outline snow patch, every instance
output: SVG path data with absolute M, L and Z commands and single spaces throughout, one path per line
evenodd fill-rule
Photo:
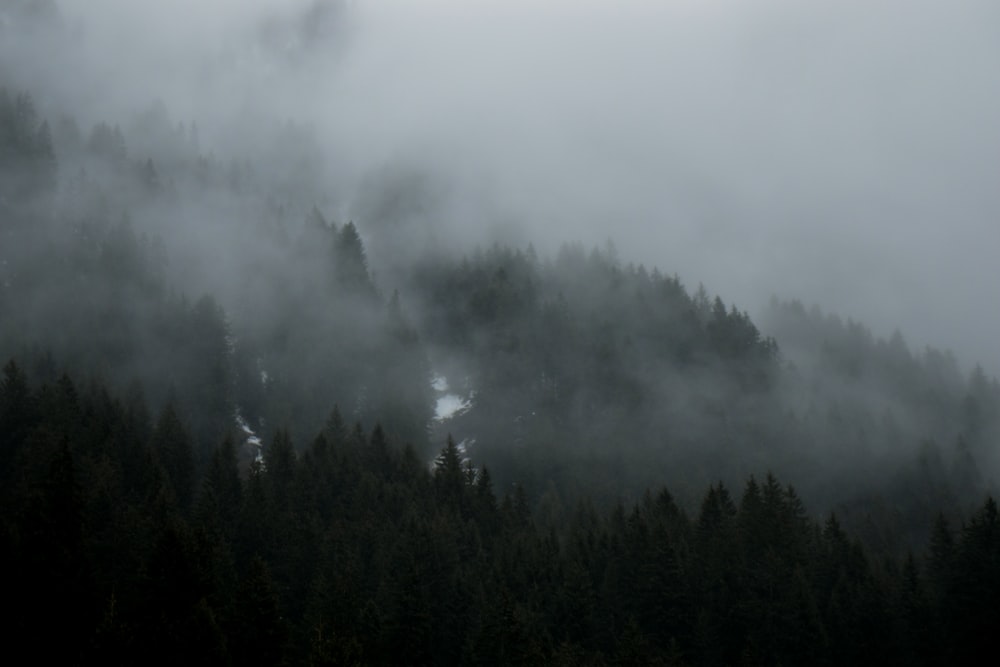
M 431 386 L 435 391 L 440 392 L 445 392 L 449 389 L 449 385 L 446 377 L 439 374 L 435 374 L 431 381 Z
M 243 447 L 251 449 L 252 451 L 253 460 L 259 463 L 263 463 L 263 454 L 262 456 L 263 443 L 237 409 L 235 416 L 235 421 L 237 425 L 244 434 Z
M 431 382 L 431 387 L 438 395 L 435 406 L 435 421 L 442 422 L 462 414 L 471 408 L 474 392 L 470 391 L 467 396 L 449 392 L 450 386 L 447 378 L 440 374 L 434 373 Z
M 443 435 L 448 421 L 463 414 L 471 409 L 476 392 L 470 388 L 464 395 L 451 390 L 448 378 L 439 373 L 433 373 L 431 381 L 431 387 L 436 394 L 435 412 L 432 428 L 434 432 Z M 463 465 L 470 463 L 468 448 L 475 444 L 475 439 L 467 436 L 455 444 Z M 436 463 L 436 457 L 429 462 L 430 469 L 434 470 Z M 470 383 L 467 377 L 464 386 L 468 388 Z
M 438 421 L 443 421 L 451 418 L 468 410 L 471 406 L 470 400 L 454 394 L 445 394 L 437 399 L 435 409 L 435 419 Z
M 476 441 L 475 438 L 465 438 L 456 444 L 456 448 L 463 457 L 463 463 L 469 460 L 467 456 L 469 446 L 474 445 Z

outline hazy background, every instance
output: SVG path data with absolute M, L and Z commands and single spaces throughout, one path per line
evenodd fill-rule
M 660 267 L 754 312 L 773 295 L 796 298 L 863 321 L 885 336 L 898 326 L 912 346 L 952 347 L 965 367 L 978 360 L 993 374 L 1000 373 L 1000 311 L 997 307 L 1000 189 L 1000 7 L 992 0 L 744 1 L 581 2 L 224 0 L 200 1 L 65 0 L 59 4 L 65 27 L 54 37 L 1 33 L 2 62 L 8 76 L 51 82 L 37 94 L 41 107 L 72 108 L 82 123 L 128 118 L 160 98 L 178 121 L 197 121 L 203 148 L 229 155 L 256 155 L 285 120 L 300 123 L 316 150 L 313 172 L 329 186 L 328 213 L 406 240 L 430 243 L 531 242 L 544 251 L 565 240 L 599 245 L 612 238 L 622 259 Z

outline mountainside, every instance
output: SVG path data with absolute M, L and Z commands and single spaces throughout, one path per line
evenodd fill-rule
M 0 547 L 6 561 L 7 647 L 57 661 L 174 664 L 182 659 L 214 664 L 726 664 L 749 662 L 812 664 L 965 664 L 982 656 L 997 621 L 995 564 L 1000 548 L 996 502 L 987 499 L 957 530 L 943 517 L 937 520 L 924 558 L 879 556 L 848 534 L 833 514 L 823 522 L 810 518 L 800 495 L 770 475 L 746 480 L 738 500 L 722 483 L 708 487 L 697 510 L 688 513 L 662 487 L 632 504 L 599 509 L 586 500 L 568 506 L 549 493 L 534 512 L 522 487 L 497 495 L 489 470 L 464 461 L 450 438 L 429 469 L 410 446 L 400 449 L 377 426 L 370 434 L 347 427 L 338 414 L 297 453 L 285 431 L 277 432 L 259 459 L 242 472 L 232 437 L 203 453 L 171 403 L 152 420 L 141 397 L 116 398 L 101 384 L 77 385 L 67 377 L 33 387 L 14 363 L 8 363 L 0 383 Z M 53 623 L 61 629 L 59 642 L 50 642 Z
M 346 207 L 312 125 L 254 119 L 261 131 L 242 144 L 201 135 L 197 119 L 178 119 L 162 100 L 122 119 L 83 116 L 51 89 L 27 90 L 42 63 L 0 62 L 0 367 L 0 550 L 6 559 L 11 642 L 62 662 L 340 664 L 939 664 L 971 661 L 998 622 L 1000 542 L 995 497 L 1000 479 L 1000 383 L 980 367 L 963 368 L 950 351 L 911 348 L 900 330 L 881 338 L 865 325 L 777 296 L 759 318 L 665 266 L 645 266 L 620 255 L 612 238 L 596 249 L 571 241 L 541 252 L 530 242 L 455 239 L 436 230 L 433 186 L 403 169 L 362 183 L 362 206 Z M 268 53 L 298 62 L 341 34 L 339 3 L 313 2 L 301 16 L 267 22 L 258 34 Z M 0 39 L 23 40 L 60 17 L 55 3 L 26 0 L 0 7 Z
M 329 222 L 316 207 L 255 176 L 254 164 L 238 167 L 199 153 L 161 109 L 143 136 L 176 135 L 172 158 L 152 151 L 133 157 L 125 133 L 107 121 L 81 132 L 71 117 L 61 118 L 54 136 L 27 93 L 2 91 L 6 169 L 18 176 L 5 193 L 1 350 L 31 368 L 39 354 L 51 368 L 101 376 L 122 389 L 135 381 L 157 407 L 171 396 L 192 423 L 201 447 L 211 449 L 232 426 L 236 411 L 266 438 L 285 427 L 299 443 L 322 425 L 333 407 L 369 428 L 376 423 L 429 458 L 448 432 L 470 443 L 470 453 L 492 466 L 502 483 L 520 482 L 536 497 L 553 484 L 559 494 L 589 495 L 606 503 L 667 482 L 686 499 L 719 478 L 732 484 L 769 470 L 797 482 L 824 509 L 876 502 L 904 516 L 920 539 L 919 518 L 942 509 L 954 514 L 992 488 L 997 472 L 998 384 L 977 369 L 967 377 L 946 352 L 912 353 L 900 334 L 878 341 L 862 325 L 808 312 L 799 304 L 773 303 L 766 337 L 745 312 L 663 273 L 621 261 L 613 247 L 591 250 L 567 244 L 554 256 L 496 245 L 463 253 L 442 248 L 373 259 L 395 282 L 384 285 L 368 264 L 363 224 Z M 442 374 L 469 399 L 469 409 L 443 423 L 434 421 L 433 375 Z M 900 487 L 882 500 L 887 484 Z
M 369 428 L 376 423 L 429 460 L 449 431 L 493 469 L 499 483 L 522 483 L 533 498 L 547 491 L 609 503 L 666 482 L 687 502 L 715 480 L 733 483 L 768 471 L 795 480 L 819 508 L 882 514 L 863 520 L 895 523 L 892 547 L 923 542 L 935 511 L 956 514 L 980 500 L 996 483 L 1000 388 L 978 368 L 966 376 L 946 352 L 911 353 L 900 334 L 880 341 L 861 325 L 807 311 L 798 303 L 773 302 L 766 336 L 746 313 L 655 269 L 625 263 L 610 244 L 601 250 L 566 244 L 554 257 L 497 245 L 462 253 L 445 247 L 372 259 L 395 282 L 383 285 L 367 257 L 364 224 L 329 222 L 314 204 L 259 176 L 253 163 L 239 166 L 199 153 L 183 124 L 174 128 L 164 109 L 146 118 L 145 136 L 175 136 L 169 156 L 150 149 L 135 157 L 120 127 L 103 121 L 83 132 L 69 116 L 53 124 L 39 115 L 29 94 L 3 90 L 0 95 L 4 137 L 6 181 L 0 350 L 46 381 L 59 369 L 103 378 L 120 388 L 139 386 L 157 409 L 171 398 L 191 423 L 200 449 L 209 450 L 234 428 L 236 412 L 266 439 L 283 428 L 300 444 L 324 423 L 333 408 Z M 466 410 L 443 421 L 435 419 L 434 376 L 440 375 L 468 400 Z

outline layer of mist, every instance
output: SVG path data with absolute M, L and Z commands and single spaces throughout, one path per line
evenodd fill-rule
M 1000 83 L 993 73 L 1000 56 L 995 3 L 978 0 L 954 2 L 759 2 L 579 3 L 271 0 L 161 3 L 99 0 L 83 3 L 6 2 L 0 69 L 9 85 L 32 90 L 44 115 L 70 108 L 80 123 L 117 122 L 124 126 L 161 103 L 175 122 L 196 123 L 201 150 L 253 161 L 270 178 L 307 183 L 336 219 L 356 219 L 373 236 L 378 225 L 389 229 L 372 262 L 384 262 L 389 251 L 429 245 L 529 241 L 552 252 L 565 240 L 597 245 L 612 237 L 624 257 L 699 281 L 759 314 L 772 294 L 816 303 L 867 322 L 884 335 L 899 327 L 914 344 L 951 348 L 967 366 L 979 361 L 996 373 L 1000 322 L 987 307 L 998 278 L 992 260 L 998 207 Z M 12 28 L 19 6 L 55 6 L 48 24 Z
M 1000 317 L 993 307 L 1000 204 L 1000 42 L 995 1 L 622 0 L 424 0 L 0 0 L 0 507 L 11 650 L 55 664 L 838 664 L 972 664 L 985 653 L 999 617 Z
M 707 3 L 580 5 L 288 2 L 147 5 L 107 0 L 86 5 L 27 1 L 5 4 L 0 29 L 3 147 L 0 189 L 0 358 L 17 357 L 41 381 L 55 381 L 61 368 L 146 396 L 154 410 L 175 406 L 205 453 L 238 427 L 266 442 L 283 434 L 300 446 L 330 420 L 375 427 L 429 461 L 450 432 L 504 484 L 521 483 L 535 499 L 553 492 L 611 502 L 668 482 L 686 501 L 717 480 L 733 485 L 768 469 L 801 485 L 820 509 L 838 507 L 848 519 L 907 496 L 893 546 L 921 543 L 934 508 L 957 514 L 997 485 L 1000 394 L 994 372 L 996 314 L 987 310 L 997 142 L 988 125 L 998 102 L 987 76 L 989 6 L 968 1 L 945 13 L 928 4 L 822 5 Z

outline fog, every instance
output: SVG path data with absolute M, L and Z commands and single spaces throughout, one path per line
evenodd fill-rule
M 996 505 L 1000 483 L 1000 318 L 997 303 L 1000 191 L 1000 5 L 994 0 L 463 0 L 0 0 L 0 507 L 0 549 L 10 553 L 14 634 L 35 652 L 56 626 L 73 631 L 49 663 L 148 663 L 147 653 L 227 663 L 600 664 L 862 663 L 884 653 L 908 664 L 968 663 L 998 620 Z
M 990 0 L 793 2 L 789 0 L 639 2 L 463 2 L 388 0 L 343 3 L 295 0 L 137 2 L 122 0 L 61 1 L 62 27 L 53 38 L 5 31 L 0 73 L 32 90 L 45 110 L 72 108 L 83 125 L 100 120 L 124 122 L 160 99 L 174 119 L 198 124 L 202 147 L 227 156 L 255 156 L 282 121 L 304 127 L 317 155 L 311 173 L 325 193 L 321 203 L 334 218 L 393 231 L 371 253 L 376 265 L 400 246 L 510 242 L 551 250 L 567 240 L 599 245 L 612 238 L 622 259 L 657 266 L 755 313 L 775 293 L 865 321 L 882 336 L 899 327 L 911 345 L 954 348 L 964 366 L 980 361 L 992 373 L 1000 372 L 1000 318 L 996 308 L 1000 151 L 1000 8 Z

